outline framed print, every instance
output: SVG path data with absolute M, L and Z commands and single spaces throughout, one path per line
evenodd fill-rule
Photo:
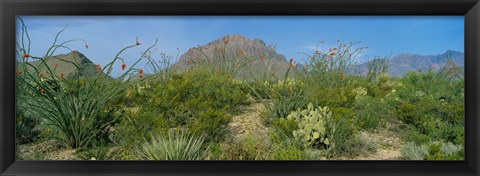
M 453 0 L 429 1 L 309 1 L 217 1 L 213 0 L 199 1 L 186 0 L 172 1 L 51 1 L 3 0 L 1 4 L 1 92 L 0 168 L 3 175 L 309 175 L 478 175 L 478 109 L 479 5 L 476 0 L 458 2 Z

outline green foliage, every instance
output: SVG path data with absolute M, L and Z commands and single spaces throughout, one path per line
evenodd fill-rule
M 401 149 L 402 158 L 404 159 L 411 160 L 424 160 L 426 155 L 428 154 L 428 150 L 427 146 L 423 145 L 420 146 L 415 144 L 416 143 L 409 142 L 408 143 L 404 145 Z
M 267 81 L 265 86 L 269 89 L 263 92 L 268 92 L 268 97 L 270 97 L 271 103 L 267 102 L 265 103 L 268 115 L 274 118 L 285 118 L 292 111 L 302 107 L 305 105 L 304 98 L 305 96 L 303 88 L 303 83 L 289 79 L 287 79 L 278 81 L 275 85 L 269 85 Z
M 221 155 L 219 159 L 228 160 L 265 160 L 269 151 L 269 145 L 256 137 L 251 135 L 247 135 L 240 138 L 236 140 L 232 139 L 229 139 L 229 144 L 224 147 Z
M 358 98 L 356 102 L 354 107 L 355 115 L 355 125 L 363 129 L 376 129 L 379 127 L 383 127 L 391 119 L 392 115 L 391 111 L 392 109 L 388 103 L 382 99 L 375 98 L 368 96 L 363 96 L 365 97 Z
M 21 144 L 30 143 L 36 141 L 39 137 L 40 139 L 40 132 L 39 126 L 41 121 L 37 118 L 36 118 L 31 114 L 27 114 L 27 112 L 21 108 L 17 108 L 16 127 L 16 142 L 17 144 Z
M 308 154 L 303 150 L 299 147 L 295 145 L 279 145 L 273 144 L 271 151 L 272 149 L 272 151 L 266 159 L 269 160 L 307 160 L 312 159 L 317 157 L 308 158 Z
M 131 68 L 122 75 L 118 79 L 110 80 L 108 76 L 112 69 L 113 64 L 117 61 L 122 60 L 119 56 L 122 52 L 129 48 L 135 47 L 136 45 L 126 47 L 119 52 L 111 62 L 102 68 L 97 65 L 98 75 L 91 77 L 75 77 L 71 79 L 64 78 L 63 75 L 58 75 L 54 74 L 57 67 L 48 65 L 46 59 L 49 58 L 57 59 L 65 64 L 71 65 L 81 72 L 85 67 L 79 63 L 58 58 L 52 57 L 56 49 L 61 48 L 67 48 L 66 44 L 75 40 L 73 40 L 61 43 L 57 43 L 58 37 L 65 29 L 59 32 L 53 44 L 42 58 L 30 55 L 30 40 L 25 26 L 22 20 L 22 40 L 17 43 L 19 47 L 17 53 L 19 59 L 18 62 L 17 70 L 23 74 L 17 75 L 17 90 L 21 91 L 19 98 L 19 105 L 35 114 L 39 116 L 45 126 L 53 131 L 53 137 L 61 142 L 66 146 L 73 148 L 80 148 L 88 146 L 95 140 L 101 136 L 103 131 L 115 121 L 110 114 L 105 114 L 105 111 L 109 112 L 107 105 L 119 95 L 124 90 L 123 81 L 132 72 L 137 69 Z M 37 60 L 41 64 L 36 66 L 29 62 L 30 58 Z M 24 41 L 24 32 L 28 40 Z M 132 67 L 143 57 L 142 56 Z M 106 74 L 102 73 L 106 70 Z
M 417 145 L 411 142 L 407 143 L 401 150 L 402 156 L 403 159 L 418 160 L 464 160 L 464 150 L 462 146 L 456 145 L 451 143 L 447 143 L 435 141 L 430 143 L 426 145 Z
M 111 152 L 110 152 L 108 147 L 104 146 L 96 146 L 96 147 L 88 149 L 85 149 L 76 153 L 76 156 L 81 159 L 84 160 L 112 160 L 114 156 L 113 157 Z
M 189 133 L 183 130 L 177 130 L 175 131 L 170 131 L 165 135 L 152 135 L 150 140 L 144 139 L 137 151 L 142 159 L 153 160 L 199 160 L 203 159 L 206 154 L 209 148 L 204 146 L 205 139 L 204 135 L 189 134 Z
M 247 104 L 247 97 L 245 92 L 241 90 L 241 85 L 230 79 L 221 75 L 217 75 L 206 72 L 186 72 L 172 75 L 171 79 L 166 82 L 152 79 L 136 84 L 127 91 L 124 102 L 127 107 L 135 111 L 131 113 L 126 113 L 127 117 L 122 120 L 117 127 L 120 138 L 126 138 L 123 143 L 129 146 L 136 145 L 136 139 L 146 136 L 152 132 L 160 133 L 170 128 L 186 128 L 194 132 L 205 134 L 206 141 L 211 142 L 218 142 L 222 140 L 226 130 L 226 126 L 230 120 L 233 113 L 236 113 L 238 105 Z
M 308 97 L 307 95 L 306 101 L 318 105 L 323 105 L 331 107 L 342 107 L 349 108 L 353 106 L 355 101 L 355 98 L 359 95 L 351 88 L 344 87 L 340 88 L 326 88 L 314 87 L 310 87 L 306 90 Z

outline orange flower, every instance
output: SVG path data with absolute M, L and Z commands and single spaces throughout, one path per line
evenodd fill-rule
M 208 47 L 205 47 L 205 50 L 208 50 Z
M 330 57 L 332 57 L 336 55 L 335 51 L 334 53 L 333 51 L 331 54 L 330 52 Z
M 216 70 L 215 74 L 216 73 L 218 75 L 222 74 L 221 73 L 221 70 Z
M 17 75 L 21 75 L 21 72 L 17 72 Z
M 23 56 L 23 58 L 27 58 L 31 56 L 30 55 L 25 53 Z
M 263 56 L 260 56 L 260 60 L 264 61 L 263 60 L 267 57 Z
M 46 92 L 45 91 L 42 87 L 40 90 L 41 95 L 42 94 Z
M 64 74 L 62 73 L 60 73 L 59 77 L 62 78 L 63 78 Z
M 191 64 L 191 61 L 189 59 L 187 62 L 187 65 Z
M 290 63 L 292 63 L 293 62 L 293 58 L 290 58 Z
M 122 64 L 121 67 L 122 70 L 124 70 L 126 66 L 126 64 Z
M 240 50 L 240 55 L 244 55 L 245 54 L 244 50 Z
M 333 48 L 332 50 L 337 50 L 337 48 Z
M 226 39 L 224 42 L 225 45 L 229 43 L 228 39 L 227 41 Z
M 141 69 L 139 69 L 139 74 L 142 75 L 143 74 L 143 70 Z
M 102 69 L 99 64 L 96 64 L 96 69 L 97 67 L 98 72 L 102 72 Z
M 39 77 L 43 77 L 43 74 L 39 74 Z
M 48 74 L 49 73 L 48 70 L 45 70 L 45 73 Z
M 274 72 L 272 72 L 271 75 L 276 78 L 277 78 Z

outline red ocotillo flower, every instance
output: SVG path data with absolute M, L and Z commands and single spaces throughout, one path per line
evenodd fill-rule
M 263 56 L 260 56 L 260 60 L 264 61 L 263 60 L 267 57 Z
M 121 67 L 122 70 L 124 70 L 126 66 L 126 64 L 122 64 Z
M 40 92 L 41 94 L 45 93 L 45 90 L 42 88 L 40 88 Z
M 62 78 L 64 77 L 64 74 L 62 73 L 60 73 L 59 77 Z
M 337 53 L 333 52 L 328 55 L 331 57 L 332 57 L 336 55 L 336 54 Z
M 144 77 L 142 73 L 141 75 L 140 73 L 139 78 L 143 78 Z
M 21 75 L 21 72 L 17 72 L 17 75 Z
M 102 69 L 99 64 L 96 64 L 96 69 L 97 67 L 98 72 L 102 72 Z
M 23 58 L 27 58 L 31 56 L 30 55 L 25 53 L 23 56 Z
M 143 73 L 143 69 L 139 69 L 139 74 L 142 75 Z
M 277 78 L 274 71 L 273 73 L 272 71 L 271 75 L 276 78 Z
M 40 75 L 39 73 L 39 77 L 43 77 L 43 76 L 42 72 Z

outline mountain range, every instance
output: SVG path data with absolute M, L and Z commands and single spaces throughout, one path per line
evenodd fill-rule
M 177 62 L 172 65 L 179 71 L 187 69 L 191 66 L 190 63 L 202 58 L 209 58 L 214 63 L 220 63 L 221 58 L 230 58 L 233 62 L 246 64 L 242 69 L 249 69 L 248 73 L 254 73 L 254 76 L 266 75 L 268 77 L 281 77 L 288 68 L 289 62 L 284 55 L 277 53 L 275 49 L 272 45 L 268 45 L 263 41 L 259 39 L 251 39 L 239 34 L 234 34 L 225 36 L 204 45 L 193 47 L 181 55 Z M 424 69 L 428 69 L 434 66 L 442 67 L 450 59 L 461 68 L 464 68 L 464 53 L 457 51 L 448 50 L 444 53 L 435 55 L 422 55 L 411 53 L 407 53 L 397 54 L 388 60 L 388 74 L 394 76 L 400 76 L 409 71 Z M 55 56 L 46 59 L 48 65 L 52 67 L 57 64 L 56 74 L 62 73 L 66 76 L 92 76 L 98 74 L 98 70 L 93 62 L 78 51 L 72 51 L 72 52 Z M 351 73 L 356 74 L 365 74 L 368 70 L 366 62 L 352 66 Z M 72 64 L 67 64 L 57 58 L 78 63 L 85 68 L 79 72 Z M 243 79 L 251 77 L 253 75 L 239 72 L 237 78 Z M 33 61 L 32 64 L 41 67 L 42 64 L 38 61 Z
M 457 51 L 448 50 L 442 54 L 432 55 L 422 55 L 410 53 L 406 53 L 398 54 L 391 58 L 387 60 L 388 65 L 388 74 L 394 76 L 400 76 L 404 74 L 409 71 L 422 69 L 424 70 L 429 69 L 433 67 L 441 67 L 449 60 L 453 61 L 456 65 L 463 69 L 464 69 L 464 53 Z M 368 70 L 367 66 L 367 62 L 353 66 L 351 73 L 356 74 L 365 74 Z

